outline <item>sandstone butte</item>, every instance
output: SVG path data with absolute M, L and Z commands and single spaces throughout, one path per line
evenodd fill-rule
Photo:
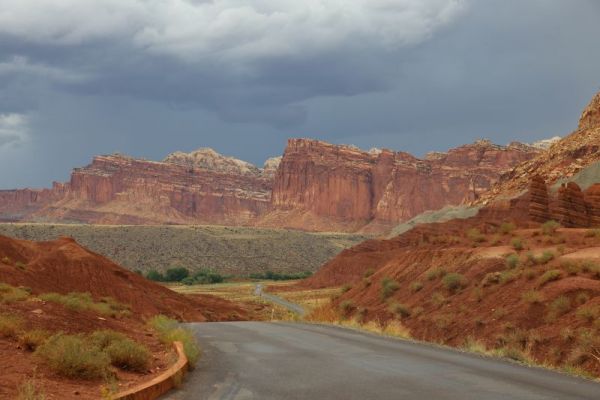
M 501 174 L 540 153 L 539 149 L 519 143 L 501 146 L 482 140 L 441 153 L 430 153 L 422 160 L 407 153 L 376 149 L 366 152 L 352 146 L 335 145 L 308 139 L 290 139 L 283 157 L 269 159 L 262 169 L 243 161 L 221 155 L 210 149 L 200 149 L 191 153 L 173 153 L 160 162 L 138 159 L 118 154 L 95 156 L 89 166 L 73 169 L 69 183 L 53 183 L 52 189 L 24 189 L 0 191 L 0 221 L 28 221 L 77 222 L 97 224 L 211 224 L 261 226 L 319 231 L 383 231 L 424 211 L 475 200 L 495 183 Z

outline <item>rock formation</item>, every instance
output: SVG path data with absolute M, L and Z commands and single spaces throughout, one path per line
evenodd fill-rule
M 507 173 L 500 177 L 499 181 L 486 193 L 473 203 L 481 206 L 490 204 L 499 199 L 518 196 L 527 189 L 532 178 L 536 175 L 543 176 L 549 186 L 561 181 L 565 181 L 593 163 L 600 161 L 600 92 L 594 98 L 583 112 L 577 130 L 560 140 L 555 142 L 545 151 L 539 153 L 536 157 L 519 165 Z
M 150 224 L 154 223 L 252 225 L 295 228 L 320 231 L 328 230 L 353 231 L 365 228 L 374 231 L 381 231 L 422 212 L 475 199 L 495 182 L 501 173 L 536 154 L 539 150 L 517 143 L 504 147 L 481 141 L 442 153 L 432 153 L 422 160 L 407 153 L 373 149 L 367 152 L 351 146 L 343 146 L 307 139 L 291 139 L 283 156 L 268 159 L 262 169 L 243 161 L 221 155 L 213 150 L 204 148 L 190 153 L 177 152 L 169 155 L 161 163 L 116 154 L 95 157 L 89 166 L 73 169 L 70 181 L 63 184 L 55 183 L 52 189 L 0 191 L 0 214 L 4 220 L 63 221 L 118 224 Z
M 549 204 L 548 189 L 544 180 L 541 176 L 537 175 L 532 178 L 529 189 L 529 215 L 532 220 L 538 222 L 544 222 L 550 219 Z
M 590 225 L 590 221 L 585 200 L 584 195 L 580 187 L 575 182 L 570 182 L 560 187 L 558 193 L 558 202 L 556 212 L 555 212 L 557 221 L 563 226 L 568 227 L 586 227 Z
M 419 159 L 407 153 L 384 150 L 365 152 L 351 146 L 339 146 L 309 139 L 290 139 L 279 168 L 273 188 L 271 213 L 260 221 L 265 225 L 304 228 L 308 225 L 317 230 L 335 229 L 347 230 L 358 224 L 370 224 L 378 229 L 392 226 L 399 222 L 407 220 L 424 211 L 438 209 L 447 205 L 458 204 L 476 199 L 494 183 L 501 174 L 521 162 L 529 159 L 538 153 L 537 149 L 517 143 L 505 147 L 496 145 L 484 140 L 457 148 L 444 153 L 431 153 L 424 159 Z

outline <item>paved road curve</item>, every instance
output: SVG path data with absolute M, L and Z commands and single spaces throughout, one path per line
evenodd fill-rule
M 192 325 L 198 336 L 204 349 L 202 358 L 197 368 L 189 376 L 182 389 L 166 397 L 171 400 L 266 400 L 325 399 L 354 400 L 400 400 L 461 400 L 530 399 L 543 400 L 600 399 L 600 385 L 550 372 L 444 349 L 384 338 L 335 327 L 287 323 L 235 322 L 231 323 L 205 323 Z

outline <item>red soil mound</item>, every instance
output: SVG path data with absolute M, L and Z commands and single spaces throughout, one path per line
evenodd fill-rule
M 512 357 L 527 357 L 552 365 L 568 365 L 584 369 L 596 375 L 600 375 L 600 332 L 600 264 L 594 260 L 566 260 L 558 256 L 599 246 L 600 238 L 583 229 L 561 229 L 550 235 L 543 235 L 540 229 L 522 229 L 502 234 L 499 220 L 485 220 L 481 216 L 468 220 L 457 220 L 439 224 L 422 225 L 391 240 L 369 241 L 341 253 L 313 276 L 301 283 L 301 287 L 315 288 L 351 285 L 350 290 L 342 294 L 323 309 L 313 312 L 314 319 L 330 318 L 332 310 L 340 318 L 355 318 L 363 322 L 374 321 L 384 325 L 399 318 L 414 338 L 461 347 L 469 339 L 483 342 L 488 349 L 512 352 Z M 519 259 L 511 266 L 507 254 L 516 254 Z M 553 257 L 546 257 L 549 249 L 554 249 Z
M 247 319 L 247 312 L 232 303 L 205 298 L 192 298 L 174 292 L 158 284 L 149 281 L 137 274 L 124 269 L 106 258 L 81 247 L 73 239 L 65 238 L 47 242 L 32 242 L 0 236 L 0 281 L 16 286 L 30 287 L 34 294 L 53 292 L 64 294 L 71 292 L 89 292 L 94 298 L 111 297 L 124 304 L 130 305 L 133 313 L 146 317 L 162 314 L 185 321 L 203 321 L 210 320 Z

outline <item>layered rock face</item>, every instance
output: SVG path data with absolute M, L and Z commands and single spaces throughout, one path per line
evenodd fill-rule
M 541 176 L 537 175 L 532 178 L 529 189 L 529 215 L 532 220 L 538 222 L 544 222 L 550 220 L 548 189 L 544 180 Z
M 519 165 L 501 177 L 498 182 L 491 189 L 475 202 L 478 205 L 486 205 L 494 202 L 501 198 L 516 197 L 528 188 L 532 177 L 539 175 L 543 177 L 549 185 L 562 181 L 567 180 L 579 172 L 600 160 L 600 92 L 592 100 L 582 113 L 577 130 L 560 140 L 554 142 L 549 148 L 532 159 Z
M 96 223 L 193 223 L 246 224 L 267 211 L 270 201 L 271 179 L 259 169 L 241 161 L 221 156 L 214 152 L 203 149 L 186 157 L 181 152 L 168 156 L 164 162 L 155 162 L 118 155 L 96 156 L 90 165 L 73 170 L 70 182 L 45 191 L 5 191 L 0 197 L 1 204 L 12 204 L 11 208 L 20 209 L 21 219 L 32 220 L 54 220 Z M 12 202 L 10 198 L 24 197 L 24 201 Z
M 492 185 L 500 174 L 518 163 L 530 158 L 539 151 L 529 146 L 514 144 L 504 147 L 481 141 L 442 153 L 432 153 L 422 160 L 407 153 L 384 150 L 363 151 L 351 146 L 341 146 L 308 139 L 291 139 L 283 156 L 267 160 L 263 168 L 229 157 L 222 156 L 211 149 L 200 149 L 191 153 L 174 152 L 159 163 L 120 155 L 96 156 L 89 166 L 74 169 L 69 183 L 56 183 L 52 189 L 0 191 L 0 214 L 6 220 L 63 221 L 113 224 L 149 224 L 153 223 L 251 225 L 294 228 L 318 231 L 354 231 L 362 229 L 381 231 L 422 212 L 475 199 Z
M 600 226 L 600 183 L 594 184 L 584 192 L 575 182 L 563 183 L 554 196 L 548 196 L 548 188 L 544 180 L 539 176 L 535 176 L 531 181 L 529 193 L 529 218 L 534 221 L 542 223 L 551 220 L 559 222 L 562 226 L 572 228 L 587 228 Z
M 274 181 L 271 213 L 260 221 L 266 225 L 280 225 L 293 228 L 303 228 L 308 224 L 318 230 L 347 230 L 358 224 L 385 227 L 407 220 L 426 210 L 432 210 L 476 199 L 494 183 L 500 175 L 518 164 L 535 156 L 540 151 L 532 147 L 516 143 L 506 147 L 494 145 L 488 141 L 481 141 L 451 150 L 446 153 L 431 153 L 424 159 L 419 159 L 407 153 L 382 150 L 362 151 L 352 146 L 339 146 L 309 139 L 290 139 Z

